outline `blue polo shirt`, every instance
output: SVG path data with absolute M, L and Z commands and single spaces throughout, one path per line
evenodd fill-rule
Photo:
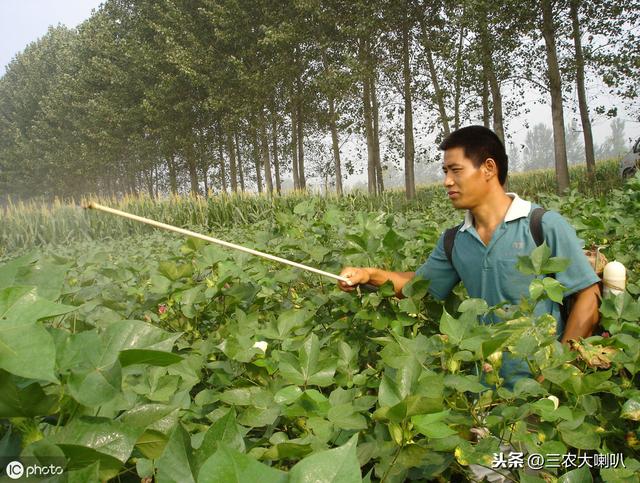
M 416 276 L 430 280 L 430 294 L 439 299 L 444 299 L 461 279 L 470 296 L 483 299 L 491 306 L 504 302 L 518 304 L 522 296 L 528 296 L 528 287 L 534 277 L 525 275 L 517 270 L 516 265 L 519 256 L 529 255 L 536 245 L 530 231 L 529 215 L 537 205 L 520 198 L 514 193 L 507 193 L 513 200 L 502 223 L 496 228 L 488 245 L 484 244 L 473 225 L 473 218 L 470 212 L 466 212 L 464 222 L 456 234 L 452 255 L 453 265 L 449 262 L 444 249 L 444 234 L 440 237 L 436 246 L 426 262 L 416 272 Z M 598 282 L 598 278 L 583 251 L 583 242 L 578 238 L 574 229 L 560 214 L 548 210 L 542 218 L 542 229 L 546 243 L 550 248 L 553 256 L 571 259 L 571 263 L 565 271 L 557 273 L 554 277 L 566 288 L 565 296 L 575 293 Z M 523 360 L 512 359 L 513 365 L 503 360 L 501 375 L 509 387 L 516 378 L 530 375 L 527 364 Z M 547 300 L 536 305 L 536 315 L 550 313 L 557 319 L 557 335 L 562 336 L 565 321 L 561 318 L 559 304 Z

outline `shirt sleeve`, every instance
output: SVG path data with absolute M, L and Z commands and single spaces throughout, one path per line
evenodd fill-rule
M 425 263 L 416 270 L 416 276 L 430 281 L 429 288 L 431 295 L 440 300 L 445 299 L 449 294 L 453 288 L 460 280 L 458 274 L 453 266 L 449 261 L 444 250 L 444 232 L 438 240 L 436 246 Z
M 557 273 L 554 277 L 566 288 L 565 296 L 570 295 L 599 282 L 599 279 L 583 251 L 583 241 L 578 238 L 574 228 L 557 212 L 549 211 L 542 217 L 542 226 L 545 240 L 552 252 L 552 256 L 571 259 L 571 263 L 565 271 Z

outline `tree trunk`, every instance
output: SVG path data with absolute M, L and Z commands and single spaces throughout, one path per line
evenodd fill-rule
M 220 188 L 223 193 L 227 193 L 225 166 L 223 148 L 223 140 L 220 136 L 218 145 L 219 151 L 219 170 L 220 184 Z
M 557 58 L 557 54 L 555 40 L 555 29 L 553 21 L 553 14 L 551 0 L 542 0 L 542 32 L 545 42 L 547 57 L 548 77 L 550 90 L 554 138 L 555 165 L 556 169 L 557 190 L 559 194 L 563 193 L 569 186 L 569 175 L 567 161 L 563 107 L 560 73 Z
M 462 58 L 464 43 L 464 26 L 460 24 L 460 30 L 456 60 L 455 92 L 454 103 L 454 130 L 460 129 L 460 105 L 462 77 L 462 69 L 463 67 Z M 464 10 L 462 15 L 464 18 Z
M 244 180 L 243 167 L 241 151 L 241 147 L 237 131 L 234 133 L 234 137 L 236 149 L 237 157 L 237 170 L 241 192 L 245 192 L 245 184 Z
M 403 23 L 403 50 L 402 54 L 403 60 L 403 74 L 404 86 L 403 90 L 404 100 L 404 131 L 405 151 L 404 155 L 405 161 L 405 190 L 407 199 L 413 199 L 415 195 L 414 153 L 415 155 L 413 132 L 412 102 L 411 85 L 411 77 L 409 53 L 410 36 L 409 21 L 406 17 Z
M 483 67 L 489 84 L 493 106 L 493 129 L 504 144 L 503 112 L 502 105 L 502 101 L 499 83 L 496 76 L 492 56 L 492 49 L 490 43 L 490 38 L 487 30 L 487 26 L 485 22 L 481 20 L 480 25 L 480 42 L 481 46 Z
M 373 133 L 371 100 L 370 87 L 370 76 L 368 75 L 369 65 L 366 40 L 361 40 L 359 55 L 363 71 L 363 88 L 362 95 L 364 123 L 367 147 L 367 157 L 368 191 L 370 195 L 375 195 L 377 191 L 375 167 L 375 146 Z
M 199 184 L 197 172 L 197 163 L 196 163 L 194 147 L 191 141 L 187 141 L 187 144 L 184 150 L 190 177 L 191 195 L 196 196 L 200 195 Z
M 341 174 L 341 164 L 338 133 L 336 123 L 336 116 L 333 95 L 328 95 L 329 109 L 329 121 L 331 133 L 334 158 L 334 162 L 336 186 L 336 192 L 339 197 L 343 195 L 342 177 Z
M 148 169 L 150 170 L 144 170 L 144 178 L 147 186 L 147 190 L 150 198 L 154 200 L 154 194 L 153 173 L 153 167 L 152 167 Z
M 175 164 L 175 159 L 172 153 L 168 158 L 169 179 L 170 185 L 171 194 L 176 195 L 177 193 L 177 180 Z
M 489 86 L 486 74 L 486 72 L 483 67 L 483 76 L 482 97 L 483 119 L 483 124 L 485 128 L 490 128 L 490 119 L 491 113 L 490 115 L 489 100 Z
M 297 109 L 295 105 L 295 101 L 293 97 L 291 100 L 291 140 L 292 162 L 292 171 L 294 186 L 294 190 L 300 190 L 300 184 L 298 170 L 298 150 L 297 143 L 298 145 L 297 128 Z
M 203 163 L 202 166 L 202 171 L 204 187 L 204 195 L 207 196 L 209 195 L 208 173 L 208 168 L 207 163 Z
M 297 136 L 298 158 L 298 174 L 300 189 L 305 190 L 306 188 L 306 182 L 304 168 L 304 127 L 303 104 L 300 79 L 298 79 L 297 86 L 298 97 L 297 100 L 297 114 L 296 118 L 297 122 Z
M 579 13 L 580 0 L 570 0 L 570 9 L 575 50 L 576 76 L 577 90 L 581 120 L 583 131 L 585 154 L 588 177 L 593 180 L 595 176 L 595 161 L 593 139 L 586 96 L 585 86 L 584 59 L 581 42 L 581 36 L 579 18 Z
M 446 112 L 444 96 L 440 87 L 431 50 L 426 44 L 426 41 L 424 48 L 426 53 L 428 66 L 432 83 L 433 84 L 436 103 L 438 107 L 439 113 L 444 135 L 447 136 L 450 134 L 450 128 Z
M 273 184 L 271 170 L 271 163 L 269 153 L 269 147 L 266 124 L 266 120 L 262 107 L 259 114 L 260 132 L 261 143 L 262 163 L 264 167 L 266 187 L 269 195 L 273 195 Z
M 279 162 L 278 151 L 278 147 L 277 114 L 275 109 L 272 105 L 272 147 L 274 166 L 275 177 L 277 194 L 280 195 L 281 193 L 281 183 Z
M 158 199 L 159 195 L 159 178 L 158 165 L 157 163 L 154 167 L 155 179 L 155 198 Z
M 230 172 L 230 179 L 231 189 L 233 193 L 237 193 L 238 189 L 237 177 L 236 156 L 236 151 L 233 137 L 231 132 L 227 132 L 227 148 L 229 156 Z
M 256 174 L 256 182 L 258 193 L 262 193 L 263 189 L 262 179 L 261 164 L 260 146 L 259 144 L 257 130 L 255 126 L 251 126 L 250 129 L 251 143 L 253 147 L 253 157 Z
M 372 129 L 373 135 L 374 157 L 377 193 L 379 196 L 384 190 L 384 185 L 382 172 L 379 137 L 379 113 L 376 89 L 376 76 L 373 72 L 371 76 L 370 87 L 372 114 Z

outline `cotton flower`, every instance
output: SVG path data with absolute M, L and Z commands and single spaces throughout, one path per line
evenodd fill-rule
M 268 346 L 268 343 L 265 341 L 256 341 L 253 346 L 253 348 L 256 348 L 260 350 L 265 354 Z
M 552 401 L 554 405 L 554 409 L 558 409 L 559 405 L 559 399 L 555 396 L 551 395 L 546 398 Z

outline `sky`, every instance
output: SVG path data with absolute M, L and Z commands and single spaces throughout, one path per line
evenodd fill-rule
M 30 43 L 41 37 L 46 33 L 49 26 L 61 24 L 71 28 L 76 26 L 91 15 L 92 9 L 96 9 L 103 1 L 97 0 L 0 0 L 0 74 L 4 75 L 7 65 L 17 53 L 21 51 Z

